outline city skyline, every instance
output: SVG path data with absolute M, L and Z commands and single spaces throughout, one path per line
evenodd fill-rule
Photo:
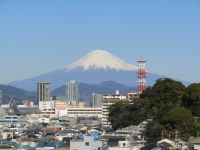
M 192 1 L 185 0 L 169 1 L 161 1 L 155 0 L 149 1 L 145 0 L 139 1 L 87 1 L 30 1 L 18 0 L 20 1 L 0 1 L 0 20 L 2 20 L 0 26 L 0 50 L 1 48 L 0 63 L 1 73 L 0 84 L 4 84 L 12 81 L 25 79 L 63 68 L 77 60 L 88 53 L 96 49 L 104 49 L 123 60 L 134 65 L 138 65 L 136 61 L 140 59 L 140 54 L 143 53 L 144 59 L 148 61 L 147 65 L 151 70 L 165 75 L 169 77 L 191 82 L 200 82 L 200 70 L 198 68 L 200 52 L 200 28 L 200 2 L 196 0 Z

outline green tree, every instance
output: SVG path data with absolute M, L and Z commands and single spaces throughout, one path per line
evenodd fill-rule
M 176 107 L 181 106 L 182 102 L 182 97 L 185 91 L 185 86 L 180 82 L 178 82 L 168 78 L 164 78 L 166 79 L 158 79 L 155 84 L 152 88 L 148 88 L 142 93 L 140 97 L 144 99 L 145 98 L 149 99 L 151 107 L 151 113 L 154 118 L 162 118 L 167 112 Z
M 186 89 L 185 96 L 184 94 L 183 99 L 184 106 L 191 110 L 194 116 L 196 116 L 200 117 L 200 83 L 196 83 L 189 85 Z
M 190 110 L 187 109 L 183 107 L 177 107 L 171 110 L 163 116 L 163 118 L 155 120 L 149 124 L 147 132 L 147 135 L 152 137 L 156 137 L 160 136 L 163 131 L 165 137 L 167 137 L 170 135 L 171 137 L 175 137 L 176 132 L 178 132 L 178 135 L 184 140 L 188 140 L 191 135 L 195 135 L 196 133 L 197 128 L 194 122 L 194 118 Z
M 177 107 L 168 112 L 161 120 L 160 118 L 160 123 L 162 126 L 163 127 L 162 130 L 166 130 L 166 132 L 175 136 L 175 132 L 178 131 L 179 135 L 183 138 L 181 139 L 187 140 L 190 136 L 195 134 L 195 129 L 194 118 L 190 110 L 187 109 L 183 107 Z
M 118 101 L 120 102 L 117 102 L 109 107 L 108 121 L 112 122 L 111 123 L 112 128 L 115 130 L 119 128 L 121 128 L 129 125 L 129 115 L 130 117 L 129 105 L 128 103 L 123 101 Z
M 111 122 L 111 125 L 114 130 L 132 125 L 136 125 L 147 119 L 147 116 L 149 116 L 146 110 L 149 106 L 148 106 L 149 104 L 148 99 L 139 99 L 135 100 L 134 104 L 131 104 L 127 102 L 121 101 L 117 102 L 109 107 L 108 121 Z
M 180 136 L 186 141 L 191 135 L 195 135 L 196 131 L 200 131 L 200 125 L 195 120 L 193 114 L 199 117 L 200 111 L 200 106 L 199 102 L 200 96 L 200 84 L 193 84 L 186 88 L 182 83 L 173 80 L 168 78 L 163 79 L 158 79 L 153 87 L 149 87 L 141 94 L 139 99 L 133 101 L 133 105 L 126 102 L 120 102 L 116 103 L 109 108 L 109 116 L 108 120 L 110 121 L 112 126 L 115 130 L 119 128 L 126 127 L 130 125 L 137 125 L 142 121 L 150 118 L 153 120 L 149 124 L 146 132 L 147 136 L 154 137 L 162 136 L 161 135 L 162 130 L 165 136 L 170 136 L 168 135 L 174 136 L 177 130 Z

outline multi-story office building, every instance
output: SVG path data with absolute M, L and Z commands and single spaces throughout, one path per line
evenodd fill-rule
M 41 81 L 43 82 L 39 82 L 37 87 L 38 95 L 38 102 L 43 101 L 50 101 L 50 83 L 49 83 L 46 81 Z
M 101 101 L 103 97 L 103 95 L 94 93 L 92 95 L 92 107 L 102 107 L 102 102 Z
M 70 80 L 70 82 L 66 84 L 66 97 L 68 104 L 73 105 L 78 105 L 78 83 L 75 82 L 75 80 Z
M 116 94 L 105 94 L 103 95 L 102 106 L 102 126 L 107 127 L 111 127 L 111 125 L 109 121 L 108 120 L 108 115 L 109 113 L 108 108 L 113 104 L 119 101 L 127 101 L 127 98 L 125 94 L 119 94 L 119 92 L 117 89 Z
M 50 94 L 50 83 L 49 83 L 46 81 L 41 81 L 43 82 L 39 82 L 37 86 L 38 98 L 39 109 L 42 110 L 49 110 L 53 109 L 54 106 L 51 99 Z
M 3 93 L 1 88 L 0 90 L 0 105 L 2 105 L 3 101 Z

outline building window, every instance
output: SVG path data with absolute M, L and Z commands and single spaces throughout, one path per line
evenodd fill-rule
M 89 142 L 85 142 L 85 146 L 89 146 Z
M 127 146 L 126 145 L 126 143 L 123 143 L 123 147 Z

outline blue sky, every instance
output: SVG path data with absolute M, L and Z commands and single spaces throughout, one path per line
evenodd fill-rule
M 170 77 L 192 82 L 200 82 L 200 1 L 198 0 L 117 0 L 53 0 L 28 0 L 12 0 L 0 0 L 0 71 L 0 85 L 11 81 L 20 80 L 38 75 L 60 69 L 70 64 L 93 50 L 100 49 L 104 49 L 127 62 L 136 65 L 141 53 L 147 61 L 147 66 L 152 70 L 166 75 Z

